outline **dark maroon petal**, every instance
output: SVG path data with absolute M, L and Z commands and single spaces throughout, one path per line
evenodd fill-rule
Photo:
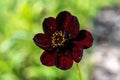
M 80 62 L 81 58 L 82 60 L 83 52 L 83 48 L 79 46 L 78 47 L 78 43 L 77 46 L 75 43 L 74 46 L 72 50 L 72 56 L 75 62 Z
M 64 12 L 60 12 L 57 16 L 56 19 L 58 28 L 61 29 L 63 29 L 65 27 L 66 29 L 67 25 L 68 27 L 71 21 L 72 17 L 70 13 L 66 11 L 62 11 Z
M 66 70 L 71 68 L 73 63 L 72 57 L 71 56 L 69 52 L 61 53 L 60 52 L 58 53 L 57 54 L 55 66 L 59 68 L 59 69 Z
M 46 51 L 44 51 L 40 58 L 41 61 L 43 65 L 50 66 L 54 66 L 55 64 L 56 54 L 50 52 L 50 53 Z
M 71 22 L 70 21 L 70 26 L 69 27 L 65 29 L 69 34 L 70 38 L 75 38 L 79 33 L 79 23 L 77 17 L 73 16 Z
M 70 38 L 72 38 L 76 37 L 79 32 L 79 23 L 76 17 L 71 15 L 69 12 L 65 11 L 61 12 L 60 12 L 56 18 L 58 27 L 59 29 L 57 30 L 64 30 L 68 35 L 69 33 Z
M 46 18 L 43 22 L 43 29 L 45 33 L 51 34 L 55 32 L 56 30 L 56 25 L 57 27 L 56 23 L 56 19 L 53 18 L 53 17 L 50 17 Z
M 92 46 L 93 42 L 93 38 L 90 32 L 89 32 L 85 30 L 81 30 L 79 33 L 79 34 L 76 38 L 75 40 L 74 38 L 75 42 L 74 43 L 80 46 L 83 46 L 84 49 L 86 49 Z
M 51 45 L 51 40 L 49 36 L 50 35 L 44 34 L 38 33 L 40 34 L 36 34 L 33 39 L 36 45 L 45 50 L 49 50 L 53 49 Z

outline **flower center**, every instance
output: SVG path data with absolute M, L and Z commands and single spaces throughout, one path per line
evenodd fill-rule
M 52 45 L 54 49 L 54 47 L 63 46 L 65 41 L 66 41 L 65 36 L 62 32 L 63 31 L 56 31 L 52 36 Z

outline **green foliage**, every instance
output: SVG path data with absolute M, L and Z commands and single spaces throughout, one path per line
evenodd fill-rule
M 45 17 L 53 16 L 54 18 L 61 11 L 67 10 L 68 11 L 77 16 L 80 22 L 81 26 L 81 28 L 90 28 L 91 19 L 95 16 L 97 11 L 103 6 L 107 6 L 112 4 L 114 0 L 88 0 L 40 0 L 0 0 L 0 80 L 78 80 L 78 78 L 75 64 L 70 70 L 66 71 L 62 71 L 53 67 L 48 67 L 44 66 L 40 63 L 39 58 L 43 51 L 36 46 L 33 42 L 33 38 L 34 34 L 41 32 L 43 32 L 42 27 L 42 22 Z M 83 75 L 83 80 L 87 80 L 87 72 L 85 73 L 84 71 Z M 83 63 L 82 67 L 82 71 L 86 70 L 83 68 L 88 68 Z

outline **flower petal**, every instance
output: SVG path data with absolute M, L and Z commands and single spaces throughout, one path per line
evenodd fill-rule
M 55 56 L 56 58 L 56 54 L 50 52 L 44 51 L 40 58 L 41 61 L 43 65 L 50 66 L 54 66 L 55 64 L 55 58 L 56 60 Z
M 75 62 L 80 62 L 81 58 L 82 60 L 83 52 L 83 48 L 79 46 L 78 47 L 75 43 L 74 45 L 76 47 L 73 47 L 72 52 L 72 56 Z
M 57 16 L 56 19 L 58 28 L 61 29 L 63 29 L 65 27 L 66 29 L 67 25 L 68 27 L 71 21 L 72 17 L 70 13 L 66 11 L 62 11 L 64 12 L 60 12 Z
M 91 33 L 85 30 L 81 30 L 76 38 L 75 39 L 74 38 L 75 42 L 73 42 L 79 46 L 83 46 L 84 49 L 86 49 L 92 46 L 93 42 L 93 38 Z
M 56 31 L 56 25 L 57 27 L 56 23 L 56 19 L 52 17 L 50 17 L 46 18 L 43 22 L 43 29 L 45 33 L 52 34 Z
M 55 66 L 59 68 L 59 69 L 66 70 L 71 68 L 73 63 L 73 61 L 69 52 L 64 52 L 66 53 L 58 52 L 60 53 L 56 53 L 58 54 L 56 58 L 56 61 Z
M 51 40 L 49 36 L 50 35 L 44 34 L 38 33 L 40 34 L 36 34 L 33 39 L 36 45 L 45 50 L 49 50 L 53 49 L 51 45 Z
M 70 21 L 71 25 L 70 23 L 69 28 L 64 29 L 68 31 L 67 32 L 69 33 L 70 38 L 75 38 L 79 33 L 79 23 L 77 17 L 73 16 L 71 22 Z
M 69 12 L 65 11 L 61 12 L 60 12 L 56 18 L 57 24 L 59 29 L 57 30 L 64 30 L 68 35 L 69 33 L 70 38 L 72 38 L 76 37 L 79 32 L 79 23 L 76 17 L 71 15 Z

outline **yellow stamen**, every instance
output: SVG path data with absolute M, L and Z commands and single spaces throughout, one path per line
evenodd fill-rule
M 65 36 L 62 32 L 63 31 L 56 31 L 52 36 L 52 44 L 53 48 L 59 46 L 63 46 L 65 41 L 66 41 Z

